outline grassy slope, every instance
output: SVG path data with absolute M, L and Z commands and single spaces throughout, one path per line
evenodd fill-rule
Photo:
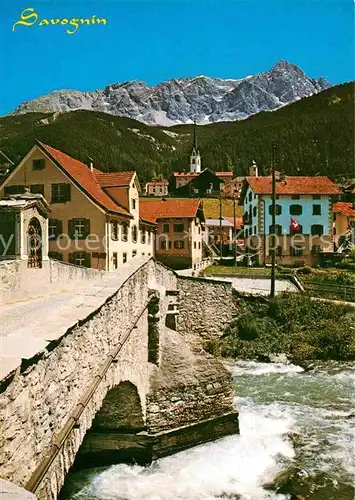
M 230 326 L 221 340 L 206 346 L 212 352 L 219 352 L 223 355 L 229 357 L 262 360 L 272 354 L 284 353 L 296 363 L 317 359 L 355 360 L 355 310 L 352 306 L 315 302 L 305 295 L 285 294 L 269 302 L 261 299 L 253 298 L 249 299 L 238 297 L 238 304 L 242 313 Z

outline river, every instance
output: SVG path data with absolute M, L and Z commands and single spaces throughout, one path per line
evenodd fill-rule
M 230 499 L 253 500 L 271 499 L 275 500 L 301 498 L 316 500 L 353 500 L 354 496 L 352 485 L 355 473 L 353 457 L 354 445 L 353 427 L 355 414 L 353 409 L 355 364 L 330 362 L 315 365 L 313 370 L 305 372 L 302 368 L 291 365 L 258 363 L 250 361 L 235 361 L 229 365 L 233 373 L 236 392 L 236 404 L 240 412 L 240 435 L 231 436 L 158 460 L 147 467 L 120 464 L 109 467 L 69 473 L 61 499 L 70 500 L 219 500 Z M 300 497 L 292 496 L 285 491 L 277 493 L 264 487 L 281 471 L 294 471 L 294 481 L 292 488 Z

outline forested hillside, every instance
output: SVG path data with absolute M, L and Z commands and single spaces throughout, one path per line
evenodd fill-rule
M 315 174 L 319 173 L 335 177 L 354 176 L 354 82 L 330 88 L 314 96 L 304 99 L 273 112 L 260 113 L 244 121 L 219 123 L 197 127 L 198 144 L 202 157 L 203 166 L 219 171 L 233 169 L 236 175 L 245 174 L 252 160 L 256 161 L 262 172 L 270 165 L 273 141 L 277 144 L 276 164 L 277 168 L 293 175 Z M 31 113 L 0 118 L 0 149 L 16 163 L 24 156 L 34 143 L 34 137 L 87 163 L 92 156 L 97 167 L 103 170 L 137 170 L 142 182 L 160 173 L 166 177 L 172 170 L 187 170 L 192 139 L 193 125 L 185 125 L 170 127 L 149 126 L 133 120 L 92 111 L 74 111 L 58 114 L 47 114 Z

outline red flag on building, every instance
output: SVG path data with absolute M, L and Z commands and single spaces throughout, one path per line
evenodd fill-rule
M 300 224 L 293 218 L 291 218 L 290 227 L 291 231 L 299 231 L 300 229 Z

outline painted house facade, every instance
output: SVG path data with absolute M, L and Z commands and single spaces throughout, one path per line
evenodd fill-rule
M 157 224 L 155 255 L 157 259 L 173 269 L 193 268 L 195 270 L 202 269 L 203 253 L 202 236 L 203 230 L 203 226 L 205 218 L 200 200 L 196 199 L 165 199 L 167 200 L 151 201 L 141 200 L 141 213 L 144 218 Z
M 168 190 L 169 184 L 168 180 L 162 180 L 160 181 L 151 181 L 146 183 L 145 188 L 145 194 L 148 196 L 167 196 L 168 194 Z
M 333 225 L 334 241 L 336 246 L 339 247 L 339 237 L 347 235 L 350 233 L 354 242 L 355 228 L 355 191 L 354 193 L 354 202 L 337 202 L 333 204 Z
M 139 182 L 135 172 L 104 173 L 73 158 L 58 150 L 38 141 L 16 168 L 11 173 L 0 187 L 0 199 L 8 195 L 24 192 L 26 186 L 31 192 L 42 194 L 52 210 L 48 224 L 49 242 L 49 257 L 78 265 L 100 269 L 113 270 L 137 255 L 154 255 L 154 240 L 155 224 L 140 217 L 139 210 Z
M 333 252 L 333 230 L 332 199 L 339 194 L 337 186 L 328 177 L 286 177 L 276 182 L 276 219 L 275 232 L 277 239 L 275 247 L 278 264 L 291 265 L 297 263 L 304 263 L 312 265 L 318 263 L 320 253 Z M 271 262 L 271 255 L 270 248 L 274 231 L 272 225 L 272 177 L 247 177 L 244 184 L 240 202 L 244 208 L 244 231 L 246 251 L 252 255 L 257 263 L 263 265 Z

